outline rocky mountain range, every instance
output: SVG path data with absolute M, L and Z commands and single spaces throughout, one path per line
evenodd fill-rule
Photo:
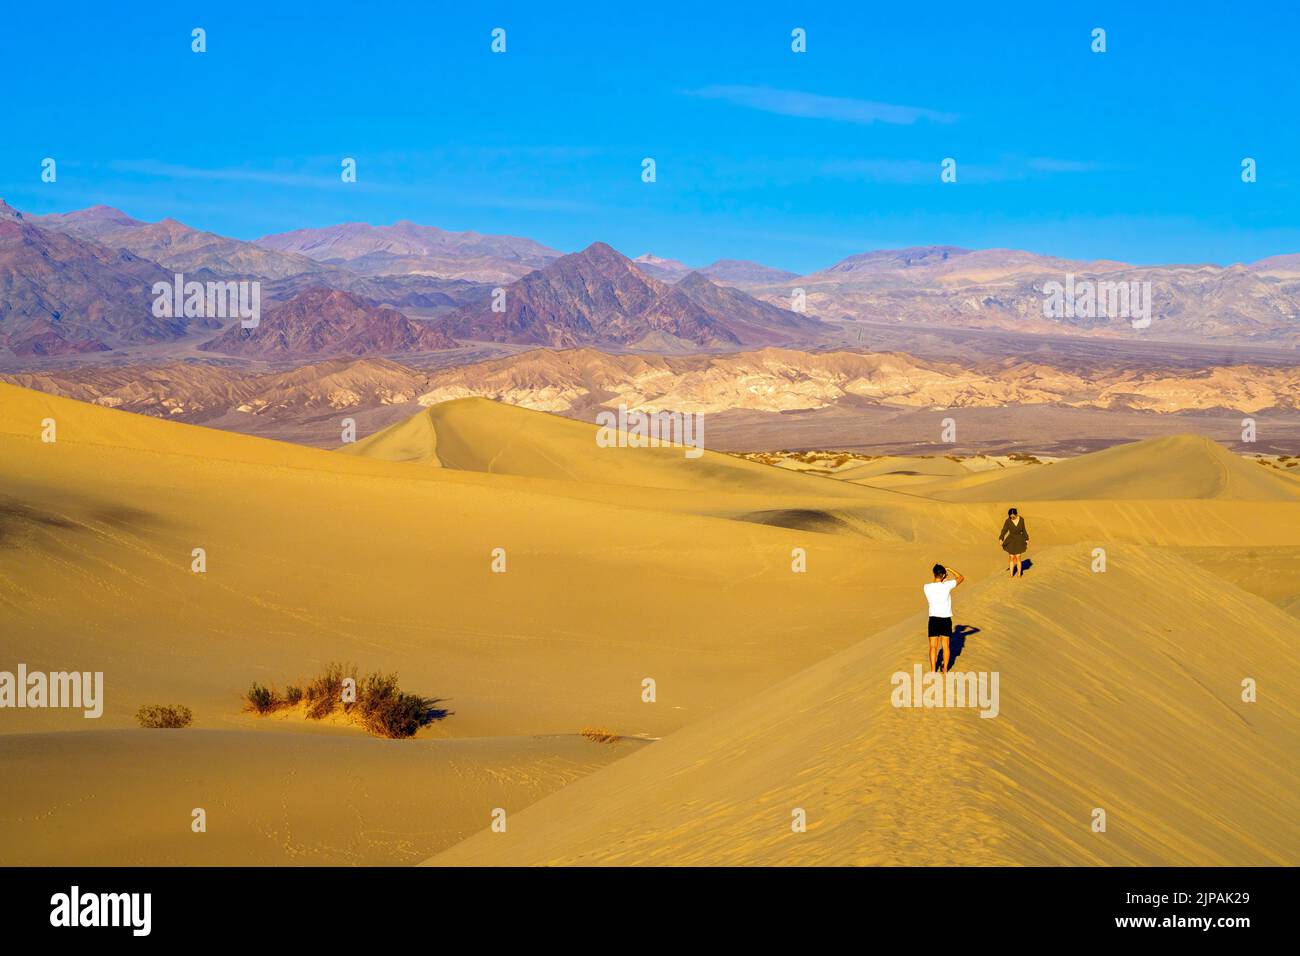
M 158 317 L 153 314 L 155 282 L 172 283 L 176 274 L 200 283 L 234 280 L 260 281 L 264 305 L 284 304 L 310 290 L 325 287 L 346 292 L 370 306 L 408 310 L 425 318 L 483 300 L 491 290 L 481 283 L 423 274 L 370 276 L 303 256 L 197 230 L 171 219 L 146 224 L 108 206 L 42 216 L 26 216 L 0 200 L 0 355 L 13 361 L 111 351 L 127 347 L 167 346 L 219 330 L 227 323 L 219 318 Z M 402 331 L 358 337 L 350 347 L 362 348 L 371 339 L 379 351 L 395 343 L 403 349 L 449 348 L 447 336 L 416 324 Z M 317 355 L 286 344 L 284 358 Z M 322 325 L 335 324 L 327 315 Z M 241 344 L 237 354 L 249 354 Z
M 961 363 L 924 360 L 902 353 L 820 352 L 767 348 L 729 354 L 680 356 L 610 355 L 592 349 L 542 350 L 433 372 L 419 401 L 428 404 L 471 395 L 559 413 L 597 404 L 708 413 L 745 410 L 775 413 L 823 408 L 845 402 L 924 408 L 1002 407 L 1049 404 L 1080 408 L 1121 408 L 1166 413 L 1226 408 L 1252 413 L 1268 410 L 1300 410 L 1300 367 L 1270 368 L 1248 365 L 1193 370 L 1155 367 L 1139 368 L 1120 363 L 1083 370 L 1024 360 Z
M 106 205 L 95 205 L 84 209 L 61 213 L 26 217 L 29 223 L 48 229 L 90 239 L 96 239 L 109 234 L 146 225 L 143 221 L 136 219 L 117 209 Z
M 529 239 L 445 230 L 404 221 L 386 227 L 357 223 L 285 233 L 250 242 L 192 228 L 171 218 L 149 223 L 107 206 L 27 217 L 0 201 L 0 363 L 10 366 L 122 349 L 155 350 L 163 361 L 174 344 L 193 348 L 228 323 L 215 319 L 153 316 L 151 287 L 182 272 L 188 281 L 257 280 L 265 308 L 275 308 L 320 287 L 347 293 L 367 308 L 397 310 L 409 322 L 429 321 L 447 338 L 502 349 L 515 346 L 586 347 L 665 354 L 736 350 L 772 345 L 814 349 L 862 343 L 866 329 L 892 328 L 927 336 L 956 331 L 1291 349 L 1300 345 L 1300 254 L 1277 255 L 1251 264 L 1142 266 L 1106 261 L 1078 261 L 1014 250 L 937 246 L 861 253 L 802 277 L 756 263 L 724 259 L 696 271 L 680 262 L 646 254 L 632 261 L 599 241 L 569 256 Z M 403 326 L 388 318 L 389 331 L 360 333 L 346 349 L 424 350 L 433 340 L 420 324 Z M 320 357 L 313 344 L 338 343 L 306 331 L 287 335 L 274 352 L 289 361 Z M 325 316 L 317 329 L 339 331 L 338 317 Z M 1130 314 L 1104 306 L 1122 305 L 1132 292 Z M 238 336 L 223 343 L 246 354 Z
M 1101 335 L 1174 341 L 1213 341 L 1290 344 L 1300 343 L 1300 278 L 1291 256 L 1280 256 L 1247 266 L 1184 265 L 1137 266 L 1107 261 L 1076 261 L 1012 250 L 970 250 L 953 247 L 926 247 L 854 255 L 822 271 L 774 285 L 748 288 L 751 294 L 777 304 L 787 304 L 798 289 L 804 293 L 807 313 L 827 319 L 894 323 L 913 326 L 988 329 L 1045 334 Z M 1072 291 L 1068 308 L 1053 309 L 1052 285 Z M 1134 304 L 1124 308 L 1107 286 Z M 1145 316 L 1136 308 L 1139 301 L 1145 303 Z
M 546 345 L 557 348 L 587 345 L 672 351 L 817 341 L 823 333 L 818 321 L 755 299 L 736 289 L 716 285 L 698 273 L 691 273 L 673 285 L 653 278 L 605 243 L 594 243 L 582 251 L 562 257 L 504 288 L 503 310 L 494 312 L 492 301 L 456 311 L 443 320 L 444 327 L 455 337 L 483 341 Z
M 719 284 L 740 288 L 768 285 L 784 282 L 798 278 L 798 274 L 752 262 L 730 259 L 720 259 L 705 267 L 694 269 L 677 260 L 661 258 L 650 254 L 645 254 L 632 260 L 638 269 L 654 278 L 667 282 L 676 282 L 692 273 L 697 273 Z
M 153 316 L 151 290 L 155 281 L 171 282 L 173 276 L 162 267 L 127 250 L 110 248 L 93 240 L 39 228 L 0 199 L 0 348 L 22 358 L 107 351 L 119 345 L 166 342 L 185 336 L 196 328 L 220 328 L 218 321 Z
M 443 332 L 426 323 L 412 320 L 392 308 L 376 306 L 351 293 L 322 286 L 311 288 L 268 310 L 255 328 L 244 328 L 237 322 L 216 338 L 199 346 L 200 350 L 232 355 L 282 360 L 342 355 L 358 356 L 430 351 L 456 348 L 458 344 Z
M 486 235 L 473 232 L 453 232 L 401 220 L 390 226 L 373 226 L 362 222 L 317 229 L 304 229 L 260 238 L 256 244 L 264 248 L 307 257 L 320 262 L 341 265 L 366 275 L 421 274 L 495 284 L 512 281 L 559 258 L 562 253 L 526 238 Z
M 45 229 L 94 240 L 111 248 L 126 250 L 141 258 L 150 260 L 173 272 L 190 273 L 205 269 L 222 276 L 279 279 L 302 274 L 321 275 L 329 270 L 309 257 L 263 248 L 255 244 L 198 230 L 170 218 L 153 223 L 141 223 L 109 207 L 99 206 L 84 211 L 33 218 L 33 223 Z
M 174 272 L 188 274 L 205 271 L 221 278 L 262 279 L 268 301 L 285 300 L 316 284 L 348 291 L 384 305 L 415 308 L 434 313 L 458 307 L 486 294 L 483 282 L 465 279 L 453 274 L 462 271 L 451 264 L 444 272 L 394 269 L 364 270 L 353 261 L 334 265 L 288 249 L 225 237 L 194 229 L 172 218 L 153 223 L 141 222 L 113 208 L 101 205 L 68 213 L 25 218 L 30 225 L 125 250 Z
M 279 371 L 253 371 L 243 367 L 193 361 L 144 366 L 89 366 L 0 376 L 4 380 L 107 407 L 193 423 L 208 423 L 229 414 L 237 416 L 280 415 L 297 418 L 323 410 L 348 410 L 414 403 L 428 384 L 428 373 L 383 359 L 340 358 Z
M 1194 370 L 1174 368 L 1133 368 L 1120 363 L 1083 372 L 1031 361 L 987 362 L 974 365 L 920 360 L 902 353 L 810 352 L 775 348 L 715 355 L 614 355 L 583 347 L 566 350 L 537 349 L 522 354 L 428 371 L 385 359 L 335 359 L 281 371 L 257 371 L 239 366 L 183 362 L 146 366 L 94 366 L 2 375 L 6 381 L 111 407 L 191 422 L 208 422 L 224 415 L 269 416 L 292 422 L 321 411 L 360 410 L 440 402 L 474 395 L 525 407 L 581 417 L 599 406 L 721 414 L 741 411 L 773 414 L 871 406 L 900 409 L 1020 409 L 1039 406 L 1079 409 L 1140 411 L 1160 415 L 1229 410 L 1235 415 L 1292 414 L 1300 409 L 1300 369 L 1243 365 Z

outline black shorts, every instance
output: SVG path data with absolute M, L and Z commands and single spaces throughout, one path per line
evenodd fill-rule
M 928 635 L 931 637 L 952 637 L 952 617 L 937 617 L 929 616 Z

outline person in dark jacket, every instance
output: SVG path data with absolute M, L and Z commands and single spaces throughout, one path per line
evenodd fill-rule
M 1008 515 L 1000 532 L 999 539 L 1008 555 L 1011 576 L 1022 575 L 1021 559 L 1027 548 L 1029 539 L 1024 520 L 1018 513 L 1017 509 L 1013 507 L 1008 510 Z

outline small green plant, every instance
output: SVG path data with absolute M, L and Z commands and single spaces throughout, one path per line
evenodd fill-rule
M 182 705 L 147 705 L 141 707 L 136 714 L 136 719 L 142 727 L 153 729 L 179 729 L 189 726 L 192 721 L 192 713 L 190 709 Z
M 285 696 L 286 702 L 291 706 L 295 706 L 301 702 L 304 696 L 304 692 L 302 688 L 295 685 L 291 685 L 286 689 Z

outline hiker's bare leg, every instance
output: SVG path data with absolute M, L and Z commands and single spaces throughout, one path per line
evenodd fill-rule
M 945 636 L 941 638 L 943 662 L 944 660 L 943 673 L 946 674 L 951 665 L 950 637 Z
M 929 654 L 931 671 L 937 671 L 936 657 L 939 644 L 939 637 L 929 637 Z
M 1015 555 L 1014 558 L 1015 570 L 1013 574 L 1023 576 L 1023 571 L 1021 563 L 1021 555 Z

